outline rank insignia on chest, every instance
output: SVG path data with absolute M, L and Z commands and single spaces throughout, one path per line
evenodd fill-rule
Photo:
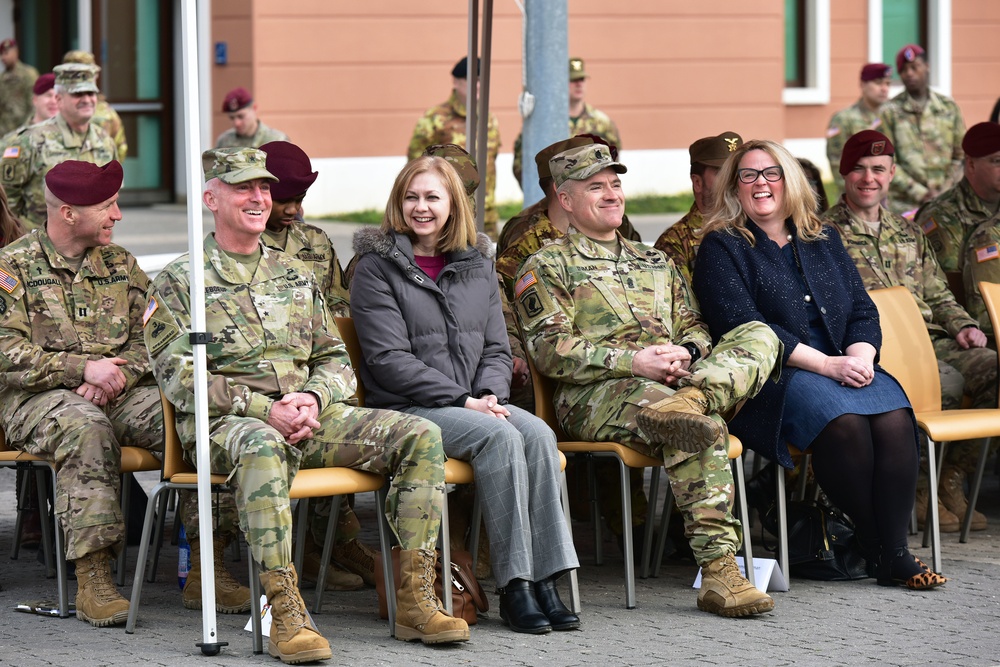
M 978 263 L 993 260 L 1000 258 L 1000 249 L 998 249 L 998 244 L 995 243 L 976 249 L 976 258 Z
M 88 316 L 89 310 L 87 307 L 79 307 L 81 308 L 77 308 L 77 317 L 80 318 L 85 318 Z

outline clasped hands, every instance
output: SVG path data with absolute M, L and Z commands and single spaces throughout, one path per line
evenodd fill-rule
M 690 375 L 689 368 L 691 364 L 691 355 L 687 348 L 670 343 L 654 345 L 641 350 L 633 357 L 632 368 L 633 375 L 648 378 L 668 386 L 674 385 L 682 378 Z
M 295 392 L 284 395 L 280 400 L 273 402 L 266 422 L 278 431 L 289 444 L 295 444 L 313 437 L 315 430 L 319 429 L 321 425 L 318 419 L 318 401 L 314 394 L 307 392 Z

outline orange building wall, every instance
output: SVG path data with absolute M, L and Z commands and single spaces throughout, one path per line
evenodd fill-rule
M 961 107 L 967 126 L 987 120 L 1000 93 L 1000 41 L 996 38 L 1000 27 L 1000 3 L 990 0 L 954 0 L 952 5 L 953 33 L 953 95 Z

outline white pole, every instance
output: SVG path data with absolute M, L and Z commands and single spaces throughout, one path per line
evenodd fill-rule
M 198 483 L 199 537 L 200 541 L 203 638 L 201 643 L 197 644 L 205 655 L 216 655 L 225 642 L 218 642 L 214 580 L 214 553 L 210 478 L 211 466 L 209 454 L 207 386 L 207 366 L 205 345 L 210 337 L 205 328 L 203 233 L 201 199 L 198 195 L 202 190 L 201 169 L 201 140 L 198 69 L 198 30 L 196 0 L 181 0 L 184 108 L 184 138 L 188 197 L 187 201 L 190 273 L 191 336 L 194 372 L 194 387 L 196 430 L 196 452 Z M 201 27 L 207 31 L 211 26 L 206 24 Z

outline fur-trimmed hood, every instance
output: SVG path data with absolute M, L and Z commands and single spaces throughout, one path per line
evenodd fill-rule
M 397 242 L 398 235 L 393 232 L 384 232 L 378 227 L 371 226 L 362 228 L 356 231 L 353 240 L 354 253 L 360 256 L 370 253 L 375 253 L 387 259 Z M 495 246 L 491 239 L 484 233 L 478 233 L 475 247 L 485 259 L 490 260 L 495 256 Z

